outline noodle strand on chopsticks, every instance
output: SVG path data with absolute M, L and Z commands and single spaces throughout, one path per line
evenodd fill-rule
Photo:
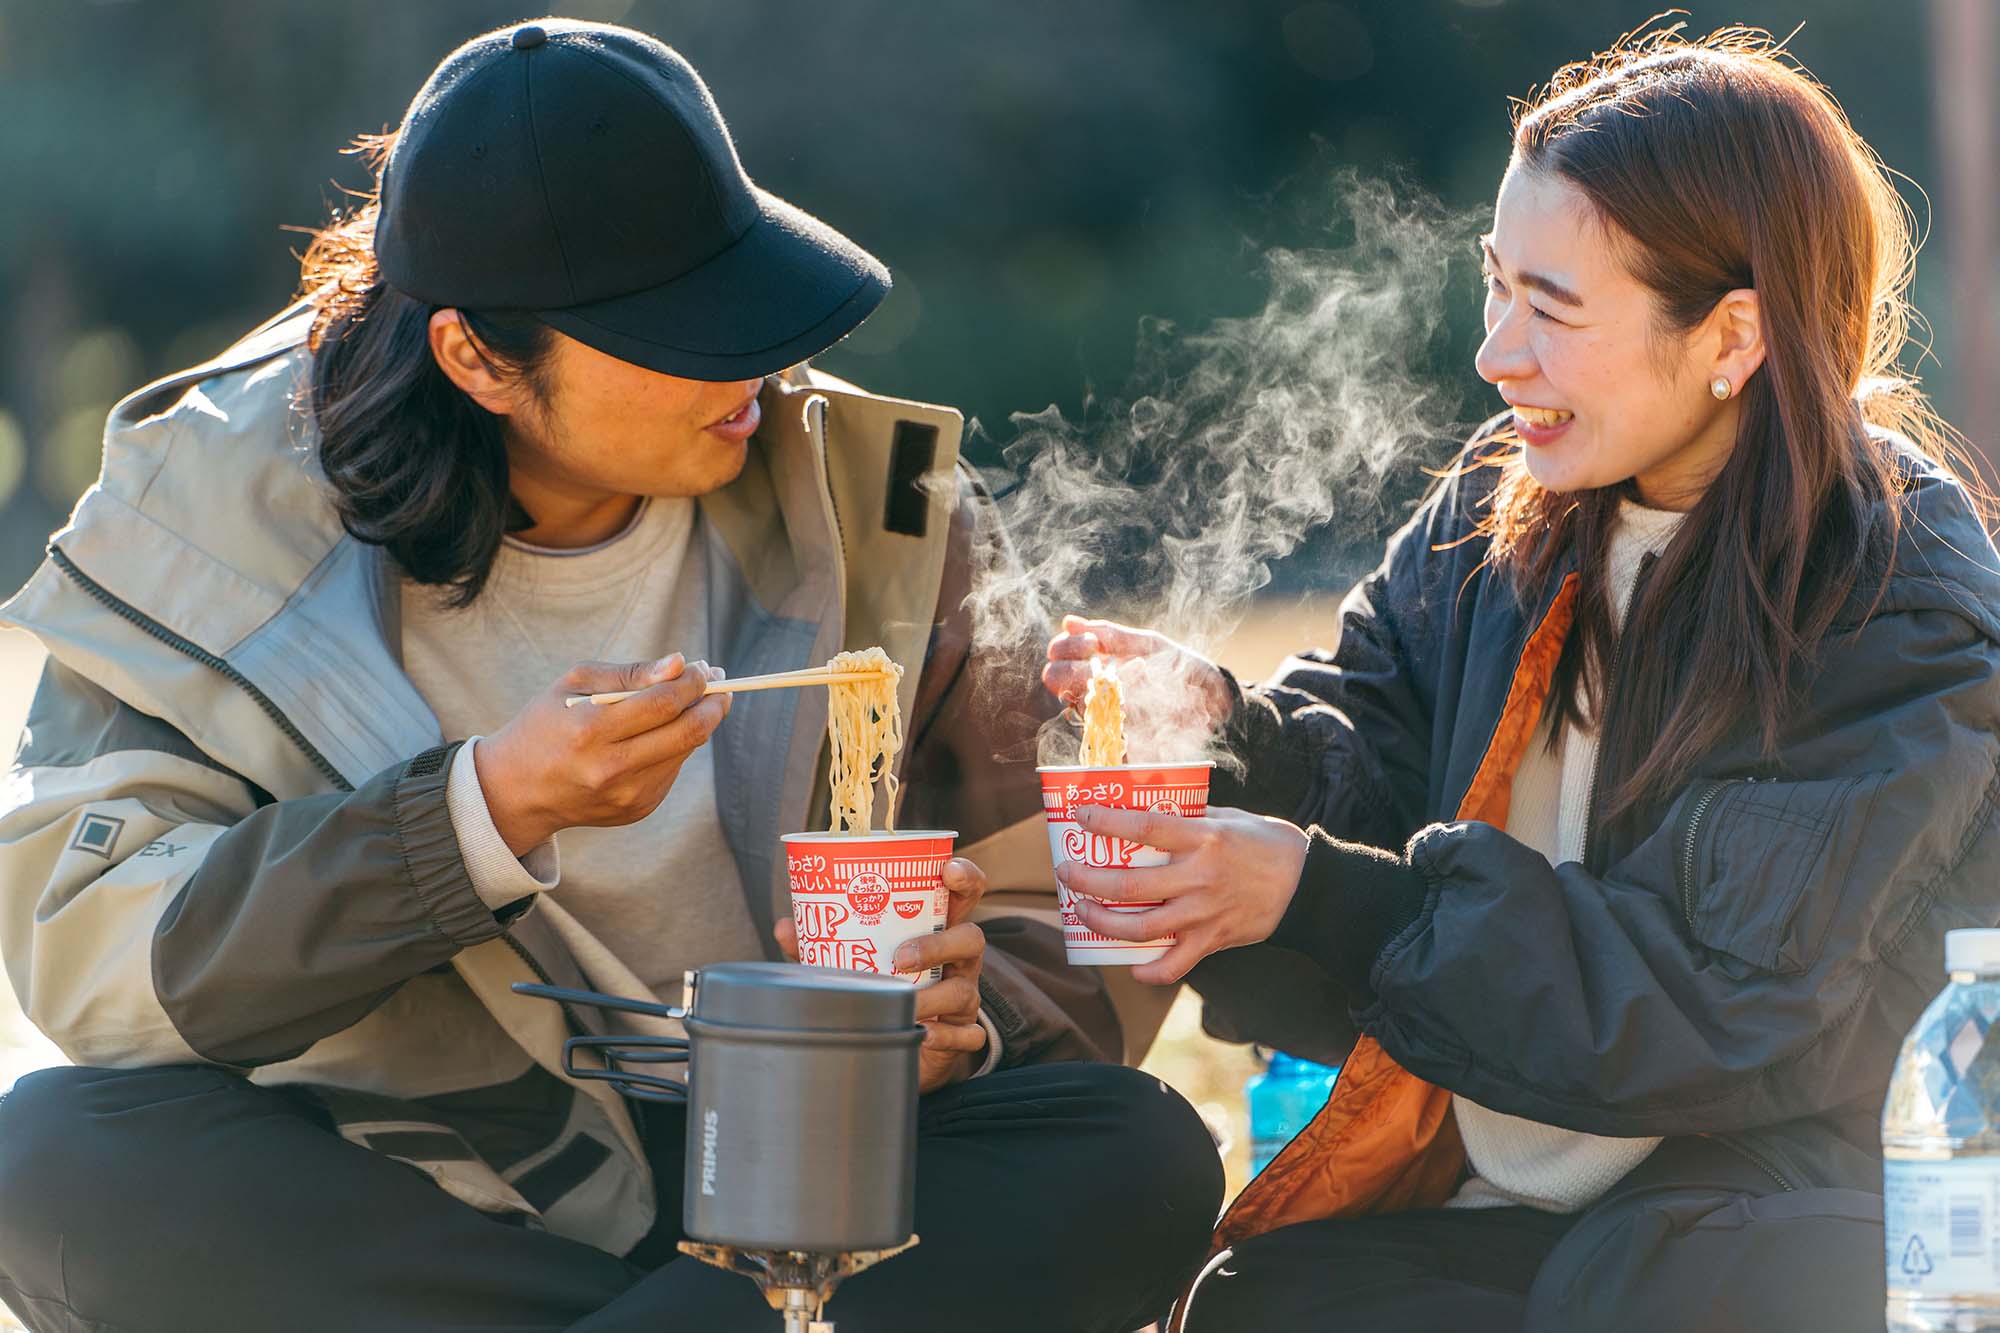
M 830 747 L 831 829 L 835 832 L 872 832 L 874 789 L 878 777 L 885 789 L 884 831 L 893 832 L 898 786 L 894 768 L 904 739 L 897 691 L 904 670 L 879 647 L 837 654 L 827 666 L 835 673 L 878 672 L 875 678 L 829 684 L 828 724 Z
M 1093 657 L 1084 702 L 1080 764 L 1091 767 L 1115 766 L 1125 763 L 1127 754 L 1121 689 L 1114 668 L 1101 657 Z

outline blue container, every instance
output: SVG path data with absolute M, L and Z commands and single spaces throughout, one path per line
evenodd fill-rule
M 1292 1138 L 1296 1136 L 1325 1105 L 1339 1073 L 1339 1067 L 1323 1065 L 1273 1051 L 1265 1071 L 1249 1079 L 1244 1087 L 1249 1115 L 1252 1152 L 1251 1171 L 1253 1176 L 1262 1170 Z

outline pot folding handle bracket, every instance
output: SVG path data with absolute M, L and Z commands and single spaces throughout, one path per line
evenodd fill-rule
M 688 1094 L 685 1082 L 621 1067 L 625 1065 L 686 1064 L 690 1057 L 687 1039 L 641 1034 L 575 1035 L 564 1040 L 562 1069 L 572 1079 L 608 1082 L 624 1095 L 641 1100 L 668 1103 L 686 1103 Z M 679 1020 L 686 1017 L 686 1010 L 650 1002 L 564 987 L 531 983 L 516 983 L 511 987 L 516 993 L 555 1001 L 567 1007 L 586 1007 Z M 593 1063 L 578 1064 L 578 1051 L 593 1052 Z

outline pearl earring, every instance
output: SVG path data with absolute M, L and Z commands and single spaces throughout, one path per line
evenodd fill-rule
M 1719 400 L 1727 400 L 1732 396 L 1733 386 L 1727 377 L 1718 376 L 1711 384 L 1711 390 L 1714 397 Z

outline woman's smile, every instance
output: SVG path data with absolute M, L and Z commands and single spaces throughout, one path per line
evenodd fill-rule
M 1518 405 L 1513 405 L 1513 417 L 1516 430 L 1528 445 L 1539 447 L 1551 445 L 1563 435 L 1574 420 L 1574 414 L 1563 409 Z

